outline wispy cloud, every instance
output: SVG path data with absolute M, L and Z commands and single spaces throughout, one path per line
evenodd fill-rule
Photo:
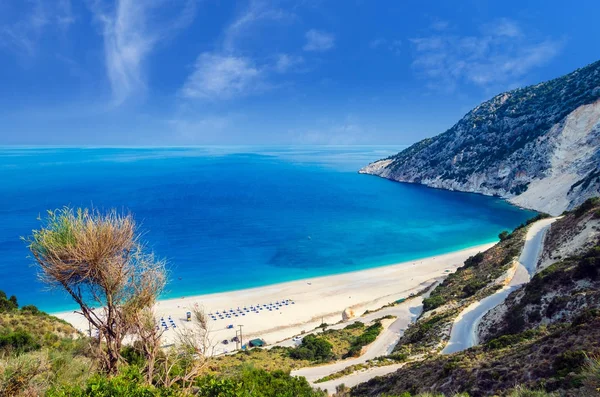
M 304 58 L 301 56 L 282 53 L 276 55 L 276 60 L 274 66 L 275 71 L 279 73 L 285 73 L 295 69 L 300 66 L 304 64 Z
M 523 34 L 523 29 L 517 22 L 506 19 L 502 19 L 481 27 L 482 34 L 474 36 L 444 35 L 437 34 L 411 39 L 415 54 L 413 67 L 420 75 L 428 80 L 428 86 L 435 89 L 449 92 L 453 92 L 460 83 L 470 83 L 487 89 L 496 87 L 501 88 L 512 86 L 532 70 L 545 64 L 559 53 L 564 41 L 547 38 L 540 40 L 529 39 L 527 35 Z
M 273 22 L 289 22 L 295 19 L 295 14 L 279 8 L 273 7 L 273 3 L 262 0 L 251 0 L 246 9 L 235 18 L 233 22 L 226 27 L 223 36 L 222 50 L 226 52 L 232 52 L 237 50 L 238 42 L 245 37 L 249 36 L 250 31 L 260 25 L 260 23 Z
M 401 49 L 402 41 L 396 39 L 390 40 L 383 38 L 377 38 L 369 42 L 369 47 L 374 50 L 386 49 L 395 54 L 399 54 Z
M 194 17 L 196 8 L 196 0 L 189 0 L 173 2 L 157 1 L 117 0 L 113 7 L 107 6 L 104 2 L 97 0 L 90 7 L 96 18 L 101 23 L 104 42 L 105 64 L 113 95 L 113 104 L 117 106 L 123 103 L 133 94 L 145 90 L 146 82 L 144 74 L 144 62 L 158 42 L 168 39 L 191 23 Z M 164 6 L 171 7 L 177 6 L 181 8 L 181 12 L 173 20 L 165 20 L 160 17 L 160 11 Z
M 322 52 L 327 51 L 331 49 L 335 46 L 335 39 L 334 35 L 329 33 L 313 29 L 312 29 L 305 33 L 306 43 L 303 48 L 306 51 L 311 51 Z
M 58 0 L 54 2 L 45 2 L 42 0 L 25 0 L 20 5 L 23 9 L 15 11 L 19 15 L 13 19 L 13 22 L 0 27 L 0 45 L 11 49 L 22 55 L 33 56 L 36 54 L 38 41 L 48 29 L 57 27 L 63 30 L 67 29 L 76 20 L 72 12 L 70 0 Z
M 216 100 L 229 99 L 249 93 L 260 89 L 263 84 L 261 80 L 262 74 L 260 70 L 247 58 L 228 55 L 208 53 L 203 53 L 198 58 L 195 66 L 195 70 L 189 78 L 182 89 L 183 96 L 190 98 Z

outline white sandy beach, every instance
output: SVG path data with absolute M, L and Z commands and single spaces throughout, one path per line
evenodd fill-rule
M 162 300 L 154 307 L 158 317 L 164 317 L 168 324 L 168 316 L 172 317 L 177 327 L 164 332 L 164 343 L 168 344 L 176 340 L 176 332 L 186 326 L 186 312 L 196 304 L 204 308 L 207 313 L 240 308 L 272 303 L 286 299 L 294 300 L 294 304 L 283 305 L 279 308 L 271 311 L 264 307 L 259 313 L 245 312 L 244 316 L 213 320 L 210 321 L 211 337 L 217 347 L 215 354 L 234 349 L 236 344 L 222 345 L 220 341 L 233 338 L 239 325 L 243 325 L 243 338 L 245 342 L 253 338 L 261 338 L 271 344 L 315 328 L 323 321 L 330 324 L 340 322 L 344 309 L 351 308 L 358 317 L 367 310 L 374 310 L 418 291 L 462 265 L 465 259 L 494 245 L 486 244 L 446 254 L 392 265 L 336 275 L 306 279 L 250 289 L 204 295 Z M 87 321 L 80 315 L 73 312 L 62 312 L 53 314 L 67 321 L 81 331 L 86 332 L 88 328 Z M 233 325 L 234 329 L 227 329 L 226 325 Z

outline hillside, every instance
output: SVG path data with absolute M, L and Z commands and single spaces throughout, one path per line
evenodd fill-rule
M 592 199 L 555 222 L 546 237 L 541 263 L 552 256 L 555 262 L 537 273 L 527 285 L 510 294 L 505 303 L 485 316 L 479 331 L 482 345 L 449 355 L 429 354 L 388 376 L 374 379 L 351 390 L 351 396 L 401 395 L 407 393 L 439 392 L 448 395 L 459 392 L 467 392 L 470 396 L 509 395 L 516 385 L 553 392 L 568 396 L 599 396 L 600 374 L 598 370 L 600 349 L 600 230 L 593 226 L 600 216 L 600 199 Z M 565 253 L 567 245 L 571 250 L 571 255 L 558 258 L 558 252 Z M 410 341 L 404 340 L 397 349 L 406 351 L 402 344 Z
M 580 204 L 588 198 L 598 195 L 600 190 L 600 60 L 562 77 L 550 81 L 500 94 L 476 107 L 447 131 L 435 137 L 422 140 L 397 154 L 364 167 L 360 172 L 379 176 L 397 181 L 423 184 L 431 187 L 501 196 L 518 205 L 557 215 Z

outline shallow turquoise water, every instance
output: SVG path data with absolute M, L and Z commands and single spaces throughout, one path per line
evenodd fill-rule
M 403 184 L 356 173 L 362 165 L 398 151 L 397 147 L 372 147 L 219 147 L 197 148 L 20 148 L 0 148 L 0 272 L 0 289 L 18 296 L 21 304 L 33 303 L 48 311 L 71 309 L 73 304 L 59 293 L 46 291 L 37 280 L 26 247 L 19 237 L 28 235 L 39 224 L 36 218 L 47 210 L 69 205 L 131 210 L 141 225 L 146 240 L 157 255 L 168 260 L 170 279 L 164 298 L 239 289 L 309 277 L 346 272 L 435 255 L 496 240 L 499 231 L 513 228 L 535 214 L 515 207 L 499 199 L 470 194 L 444 191 L 408 184 Z

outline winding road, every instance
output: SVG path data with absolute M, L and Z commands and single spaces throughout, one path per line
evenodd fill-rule
M 425 296 L 417 296 L 393 307 L 388 307 L 359 318 L 355 320 L 367 323 L 387 315 L 392 315 L 397 318 L 385 329 L 381 333 L 375 341 L 366 347 L 366 351 L 360 357 L 338 361 L 334 363 L 322 366 L 302 368 L 298 370 L 292 371 L 292 375 L 305 377 L 312 385 L 323 389 L 334 390 L 336 385 L 344 383 L 344 379 L 342 378 L 329 382 L 315 384 L 314 381 L 342 370 L 347 367 L 358 364 L 362 364 L 374 358 L 381 356 L 390 354 L 404 331 L 422 312 L 422 301 Z M 393 365 L 392 366 L 380 367 L 392 370 L 391 367 L 397 367 Z M 342 328 L 350 324 L 349 323 L 342 324 Z M 334 385 L 328 385 L 333 382 Z
M 510 282 L 504 287 L 492 295 L 470 305 L 456 318 L 452 328 L 449 342 L 442 352 L 442 354 L 449 354 L 467 349 L 478 344 L 477 331 L 478 325 L 485 314 L 491 309 L 504 302 L 510 293 L 517 289 L 524 284 L 528 283 L 535 273 L 539 256 L 542 250 L 545 233 L 556 218 L 549 218 L 540 220 L 531 225 L 527 233 L 524 248 L 518 260 L 517 268 Z
M 378 336 L 375 342 L 368 346 L 365 353 L 357 358 L 340 361 L 327 365 L 304 368 L 292 371 L 292 375 L 305 377 L 313 387 L 317 387 L 328 391 L 330 395 L 335 392 L 337 386 L 343 384 L 348 387 L 352 387 L 378 376 L 382 376 L 394 372 L 406 364 L 402 363 L 371 368 L 353 373 L 343 377 L 322 383 L 314 383 L 317 380 L 340 371 L 350 366 L 364 363 L 376 357 L 390 354 L 404 331 L 422 312 L 422 300 L 430 294 L 421 295 L 396 306 L 386 308 L 359 318 L 347 323 L 334 326 L 329 328 L 342 328 L 355 321 L 368 322 L 387 315 L 393 315 L 398 318 Z M 535 273 L 538 259 L 542 249 L 545 233 L 556 218 L 539 220 L 531 225 L 526 236 L 526 240 L 514 274 L 509 283 L 503 288 L 492 295 L 467 307 L 455 321 L 451 332 L 450 341 L 441 354 L 448 354 L 466 349 L 478 344 L 476 331 L 481 318 L 491 309 L 504 301 L 511 292 L 528 282 Z M 294 342 L 287 340 L 276 345 L 292 346 Z

